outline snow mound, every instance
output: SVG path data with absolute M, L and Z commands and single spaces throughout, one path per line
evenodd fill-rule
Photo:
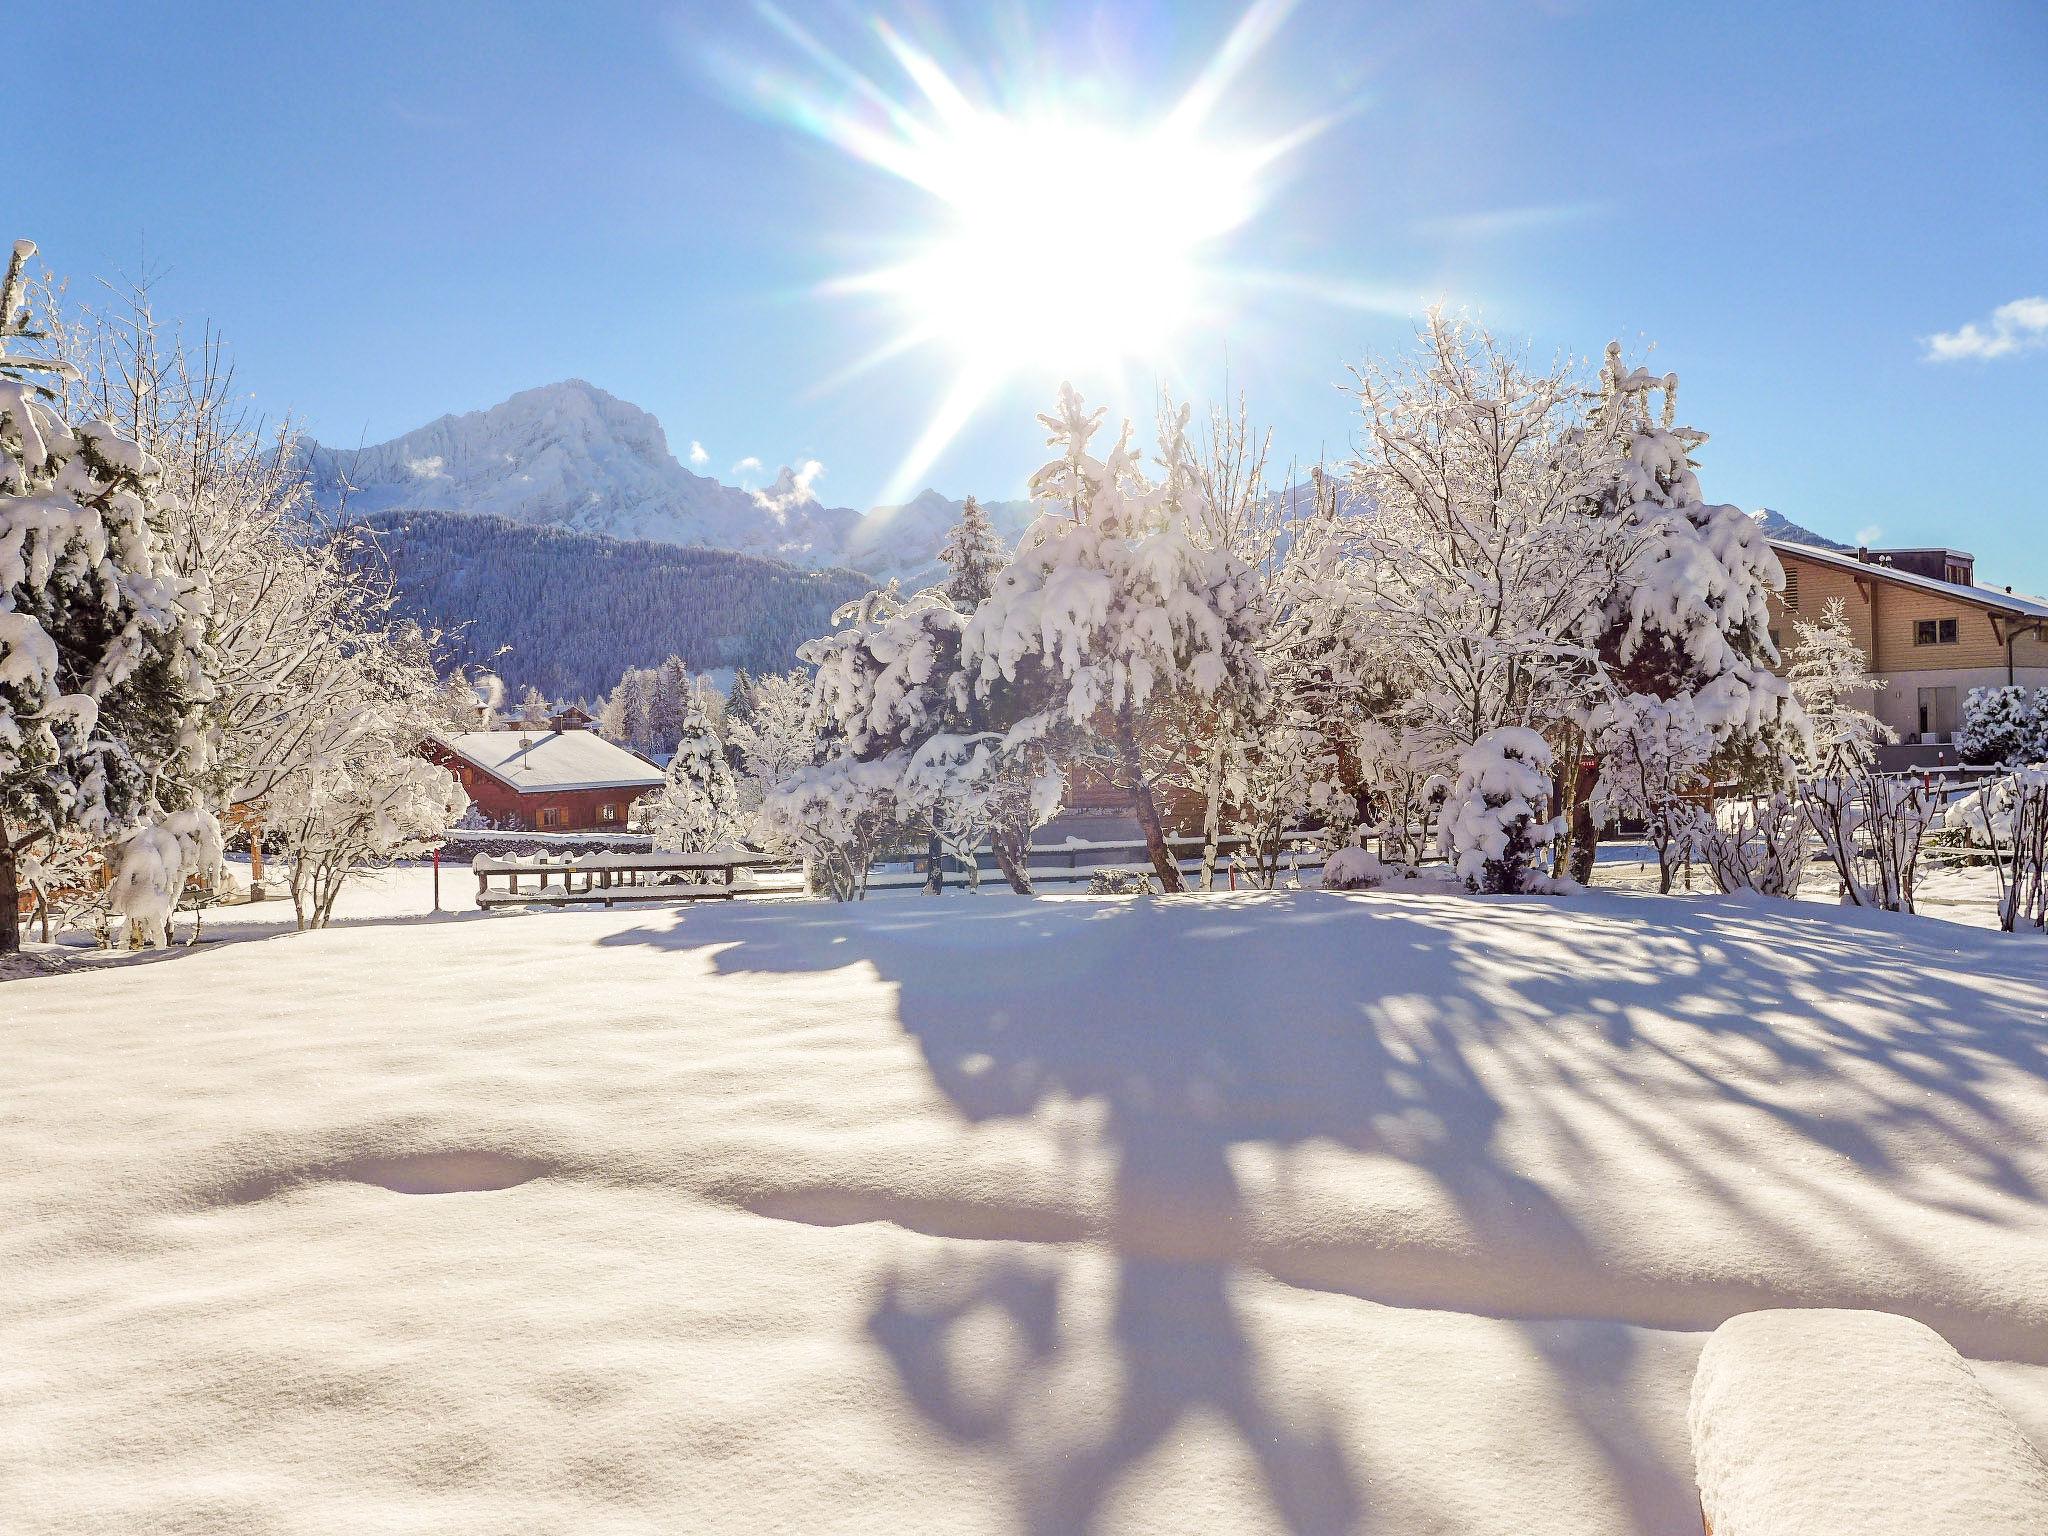
M 1960 1357 L 1938 1334 L 1911 1319 L 1877 1312 L 1815 1309 L 1751 1313 L 1727 1321 L 1710 1338 L 1697 1369 L 1689 1414 L 1703 1508 L 1712 1536 L 2038 1536 L 2048 1531 L 2048 1466 Z

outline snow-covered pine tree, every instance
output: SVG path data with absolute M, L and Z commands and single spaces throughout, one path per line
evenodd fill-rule
M 522 693 L 515 708 L 516 724 L 529 730 L 544 730 L 553 711 L 549 700 L 536 687 L 529 685 Z
M 636 812 L 658 851 L 700 854 L 728 846 L 737 838 L 741 822 L 740 798 L 720 739 L 694 690 L 685 696 L 686 714 L 662 789 L 637 804 Z
M 1547 742 L 1533 729 L 1513 726 L 1495 729 L 1461 752 L 1439 823 L 1440 845 L 1469 889 L 1490 894 L 1513 893 L 1542 889 L 1540 860 L 1561 829 L 1559 820 L 1545 817 L 1551 797 L 1552 754 Z
M 696 682 L 687 666 L 679 656 L 672 655 L 655 668 L 647 683 L 646 734 L 652 750 L 665 751 L 683 734 L 691 719 Z
M 2048 756 L 2048 688 L 2031 695 L 2023 686 L 2011 685 L 1969 690 L 1954 741 L 1965 762 L 2006 767 L 2035 763 Z
M 936 556 L 950 573 L 941 586 L 957 610 L 968 614 L 993 591 L 997 575 L 1008 562 L 1011 552 L 974 495 L 966 497 L 959 522 L 951 529 Z
M 69 827 L 108 838 L 152 806 L 178 797 L 177 774 L 197 768 L 196 706 L 206 697 L 201 614 L 166 559 L 152 516 L 157 464 L 104 421 L 67 422 L 57 404 L 62 368 L 20 345 L 40 340 L 24 307 L 25 271 L 36 247 L 17 241 L 0 284 L 0 953 L 19 949 L 17 859 Z
M 1601 398 L 1587 429 L 1596 439 L 1625 445 L 1614 477 L 1597 489 L 1590 515 L 1612 526 L 1624 556 L 1606 603 L 1597 654 L 1614 695 L 1667 701 L 1707 731 L 1717 777 L 1772 788 L 1785 777 L 1787 750 L 1797 733 L 1796 708 L 1772 667 L 1777 659 L 1768 628 L 1770 595 L 1784 587 L 1782 569 L 1758 521 L 1736 506 L 1704 504 L 1691 455 L 1708 439 L 1703 431 L 1675 424 L 1677 376 L 1625 366 L 1618 343 L 1609 343 L 1601 375 Z M 1639 708 L 1614 708 L 1610 698 L 1593 706 L 1608 711 L 1592 749 L 1599 773 L 1615 753 L 1630 758 L 1631 789 L 1605 801 L 1610 807 L 1629 800 L 1641 786 L 1640 762 L 1661 759 L 1672 743 L 1673 715 Z M 1573 786 L 1571 873 L 1582 880 L 1590 876 L 1599 822 Z M 1631 721 L 1650 729 L 1651 739 L 1634 742 L 1625 731 Z

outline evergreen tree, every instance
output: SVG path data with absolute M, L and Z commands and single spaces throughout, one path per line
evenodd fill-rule
M 2031 696 L 2023 686 L 1970 689 L 1954 741 L 1965 762 L 2010 767 L 2036 762 L 2048 755 L 2048 689 Z
M 996 577 L 1009 560 L 1011 551 L 973 495 L 964 501 L 960 520 L 953 528 L 936 556 L 951 573 L 941 586 L 957 610 L 968 614 L 993 592 Z
M 72 829 L 105 839 L 155 805 L 183 797 L 176 775 L 194 765 L 186 753 L 196 734 L 195 707 L 205 696 L 200 618 L 187 587 L 172 571 L 151 520 L 157 464 L 103 420 L 67 424 L 48 380 L 66 370 L 33 354 L 11 352 L 8 342 L 40 340 L 23 305 L 24 270 L 36 247 L 24 240 L 15 245 L 0 288 L 0 953 L 19 948 L 17 861 L 34 846 Z
M 730 843 L 737 837 L 741 816 L 740 797 L 719 738 L 696 693 L 685 695 L 686 716 L 661 790 L 640 803 L 640 817 L 657 850 L 683 853 L 708 852 Z
M 691 721 L 694 695 L 694 680 L 687 665 L 678 656 L 672 655 L 655 669 L 649 685 L 645 735 L 662 751 L 682 736 Z

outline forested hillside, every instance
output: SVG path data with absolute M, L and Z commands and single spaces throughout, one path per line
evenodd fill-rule
M 516 688 L 532 685 L 553 698 L 600 698 L 629 666 L 652 666 L 674 653 L 700 672 L 727 665 L 774 673 L 793 666 L 795 646 L 829 629 L 832 610 L 868 589 L 869 579 L 845 570 L 806 571 L 754 556 L 518 524 L 491 515 L 396 510 L 361 519 L 395 583 L 401 615 L 443 631 L 454 663 L 490 666 Z

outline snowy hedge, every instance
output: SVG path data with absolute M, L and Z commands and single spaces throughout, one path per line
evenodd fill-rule
M 2048 1466 L 1947 1341 L 1905 1316 L 1865 1311 L 1799 1309 L 1748 1313 L 1720 1325 L 1701 1353 L 1688 1413 L 1703 1513 L 1715 1536 L 2038 1536 L 2048 1529 Z

